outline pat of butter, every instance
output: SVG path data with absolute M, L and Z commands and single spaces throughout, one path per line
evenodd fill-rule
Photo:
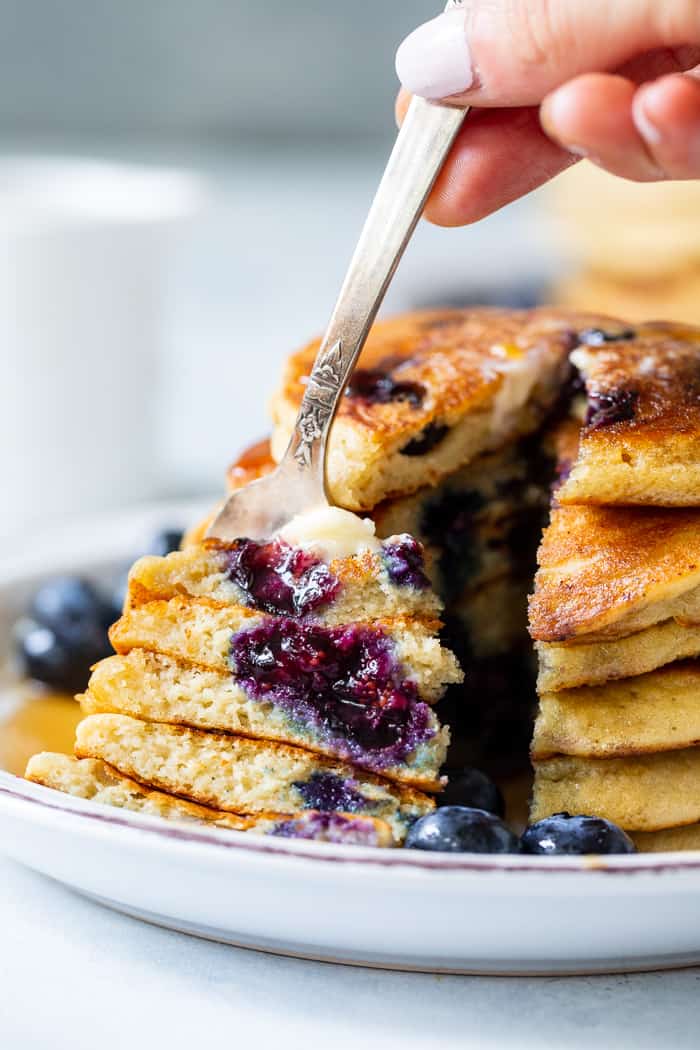
M 337 507 L 321 506 L 309 510 L 295 517 L 279 531 L 278 536 L 291 546 L 304 548 L 314 553 L 326 562 L 341 558 L 351 557 L 365 550 L 378 551 L 381 545 L 375 534 L 375 525 L 371 519 L 363 519 L 351 512 Z
M 538 359 L 533 355 L 529 357 L 510 357 L 498 364 L 495 369 L 502 375 L 502 383 L 494 398 L 491 429 L 493 434 L 499 435 L 512 425 L 513 419 L 522 409 L 528 400 L 538 380 L 540 368 Z

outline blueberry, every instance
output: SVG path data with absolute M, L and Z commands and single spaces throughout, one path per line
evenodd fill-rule
M 59 636 L 53 628 L 31 619 L 21 620 L 15 630 L 17 652 L 25 674 L 54 688 L 72 694 L 83 690 L 87 685 L 91 665 L 109 653 L 109 645 L 106 634 L 97 628 L 93 628 L 80 645 L 72 644 Z
M 497 816 L 484 810 L 460 806 L 445 806 L 419 819 L 410 828 L 405 844 L 407 848 L 444 852 L 507 853 L 519 853 L 519 839 Z
M 505 805 L 503 797 L 498 787 L 483 773 L 476 768 L 466 767 L 460 770 L 448 771 L 448 785 L 436 798 L 437 807 L 458 806 L 479 809 L 495 814 L 499 817 L 503 817 L 505 812 Z
M 153 538 L 148 548 L 147 553 L 152 555 L 164 557 L 180 548 L 184 533 L 183 530 L 171 529 L 165 529 L 157 533 Z
M 53 579 L 44 584 L 36 593 L 30 607 L 29 616 L 52 630 L 60 640 L 68 646 L 80 645 L 94 636 L 95 630 L 103 628 L 104 612 L 104 604 L 99 593 L 91 583 L 78 577 L 66 576 Z
M 527 828 L 521 838 L 521 852 L 528 854 L 551 855 L 613 854 L 637 852 L 634 844 L 629 836 L 618 826 L 603 818 L 580 815 L 573 816 L 566 812 L 561 812 L 543 819 Z

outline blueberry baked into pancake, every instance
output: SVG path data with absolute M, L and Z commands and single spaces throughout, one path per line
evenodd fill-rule
M 300 516 L 267 541 L 208 542 L 204 522 L 176 553 L 140 559 L 131 570 L 123 614 L 110 632 L 115 654 L 97 664 L 84 694 L 74 756 L 37 755 L 27 768 L 30 779 L 96 802 L 221 828 L 353 843 L 455 849 L 514 837 L 487 825 L 503 813 L 490 801 L 462 838 L 458 787 L 469 781 L 473 799 L 483 798 L 483 775 L 461 773 L 445 792 L 446 775 L 465 762 L 498 776 L 518 773 L 531 757 L 536 773 L 531 819 L 580 823 L 587 814 L 622 848 L 650 850 L 700 848 L 700 487 L 700 331 L 657 323 L 630 328 L 621 321 L 554 310 L 476 310 L 417 313 L 376 324 L 345 394 L 329 441 L 328 484 L 335 507 Z M 273 438 L 250 447 L 228 471 L 228 488 L 237 488 L 270 472 L 286 445 L 318 343 L 291 356 L 272 404 Z M 536 834 L 531 827 L 521 843 L 527 853 Z

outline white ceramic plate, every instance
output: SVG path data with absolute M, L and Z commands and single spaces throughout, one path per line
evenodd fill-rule
M 239 833 L 179 826 L 74 799 L 0 772 L 0 848 L 17 860 L 119 910 L 168 927 L 242 946 L 324 960 L 437 972 L 525 974 L 593 973 L 683 966 L 700 963 L 700 854 L 659 854 L 601 859 L 492 857 L 365 849 L 259 838 Z M 24 557 L 0 566 L 0 644 L 7 646 L 7 630 L 41 576 L 69 569 L 95 574 L 108 571 L 135 550 L 154 524 L 182 521 L 183 508 L 167 508 L 119 517 L 34 546 Z

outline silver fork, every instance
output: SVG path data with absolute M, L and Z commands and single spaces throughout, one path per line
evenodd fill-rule
M 326 456 L 328 436 L 339 402 L 391 280 L 423 210 L 424 205 L 468 110 L 413 98 L 361 234 L 313 368 L 287 450 L 274 472 L 232 494 L 210 527 L 206 538 L 230 541 L 244 537 L 256 540 L 267 539 L 300 512 L 329 505 L 326 477 Z M 460 6 L 462 0 L 451 0 L 447 7 Z

